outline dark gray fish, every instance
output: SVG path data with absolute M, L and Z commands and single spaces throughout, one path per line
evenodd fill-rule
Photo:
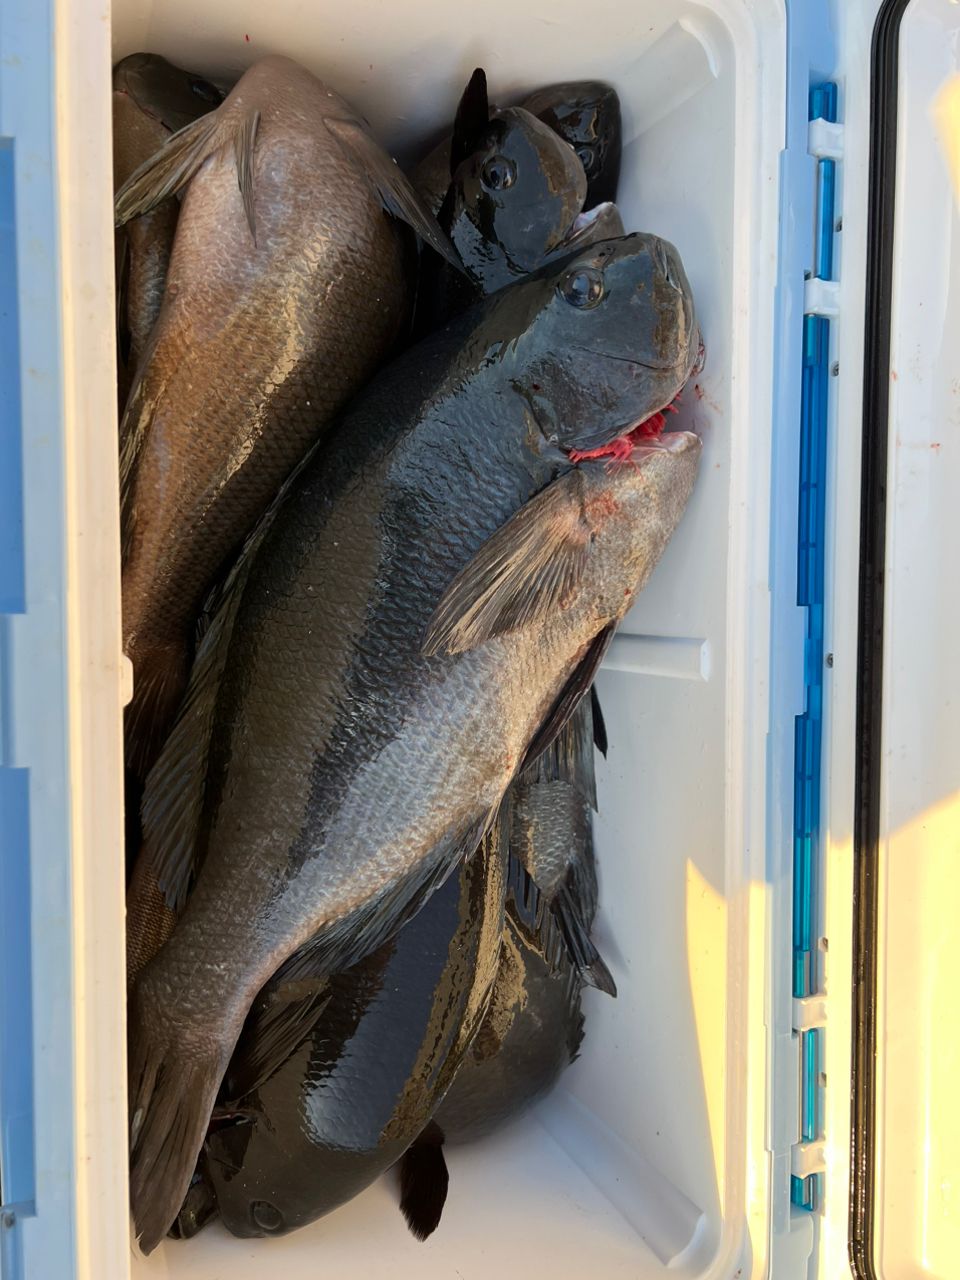
M 271 1041 L 271 1013 L 277 1006 L 302 999 L 310 959 L 294 960 L 293 977 L 275 977 L 256 1000 L 228 1072 L 196 1177 L 177 1221 L 177 1235 L 191 1236 L 217 1211 L 230 1232 L 242 1237 L 283 1234 L 311 1222 L 359 1193 L 399 1158 L 425 1125 L 453 1078 L 485 1014 L 498 966 L 503 923 L 504 845 L 498 823 L 483 844 L 394 937 L 356 965 L 319 986 L 320 1010 L 314 1028 L 275 1070 L 261 1064 L 263 1045 Z
M 484 1136 L 516 1116 L 549 1091 L 576 1056 L 582 1040 L 584 1019 L 581 1004 L 585 958 L 579 951 L 588 938 L 597 908 L 597 882 L 590 810 L 595 807 L 594 720 L 591 699 L 585 698 L 547 751 L 519 775 L 508 792 L 509 848 L 505 927 L 498 971 L 487 1013 L 447 1093 L 422 1137 L 405 1153 L 401 1165 L 401 1207 L 414 1234 L 425 1239 L 439 1223 L 447 1180 L 441 1146 L 471 1141 Z M 612 979 L 593 948 L 594 983 L 615 994 Z
M 584 979 L 615 995 L 613 980 L 588 936 L 596 909 L 596 882 L 589 812 L 595 797 L 591 703 L 585 700 L 551 747 L 514 782 L 509 791 L 512 825 L 507 915 L 500 970 L 488 1014 L 452 1088 L 424 1136 L 405 1154 L 401 1171 L 401 1208 L 417 1238 L 426 1238 L 439 1222 L 447 1180 L 441 1147 L 445 1140 L 465 1141 L 490 1131 L 548 1090 L 576 1052 L 582 1033 L 580 993 Z M 461 101 L 452 141 L 458 152 L 454 167 L 486 143 L 485 101 L 478 101 L 476 74 Z M 505 256 L 502 239 L 492 226 L 489 232 L 459 246 L 468 272 L 476 261 L 482 288 L 483 274 L 500 283 L 487 264 Z M 593 85 L 577 98 L 570 85 L 542 92 L 538 105 L 595 97 Z M 616 233 L 623 234 L 615 205 L 607 204 L 598 221 L 617 219 Z M 498 212 L 502 223 L 510 225 L 509 187 Z M 449 215 L 452 199 L 464 200 L 455 180 L 443 214 Z M 583 228 L 584 240 L 599 239 L 597 224 Z M 462 281 L 452 282 L 462 298 L 467 293 Z M 502 156 L 482 163 L 514 164 Z M 538 162 L 528 155 L 524 168 L 531 171 Z M 539 248 L 550 256 L 541 234 Z M 442 156 L 450 163 L 449 145 Z
M 169 1228 L 185 1196 L 215 1099 L 254 997 L 282 964 L 311 938 L 317 974 L 334 975 L 371 953 L 417 911 L 436 884 L 484 835 L 515 772 L 545 749 L 590 684 L 613 630 L 656 564 L 689 499 L 699 460 L 699 440 L 686 432 L 662 436 L 631 451 L 629 465 L 571 464 L 571 451 L 627 436 L 678 393 L 697 357 L 698 335 L 689 288 L 675 249 L 654 237 L 637 235 L 598 245 L 495 295 L 384 370 L 355 401 L 331 441 L 303 468 L 242 562 L 220 612 L 232 625 L 210 626 L 181 717 L 151 777 L 144 803 L 144 845 L 174 915 L 185 901 L 199 859 L 195 887 L 170 939 L 138 976 L 129 1006 L 131 1195 L 138 1236 L 149 1251 Z
M 205 595 L 290 471 L 393 347 L 408 321 L 415 266 L 398 224 L 384 214 L 384 204 L 440 249 L 454 256 L 431 215 L 349 105 L 290 59 L 269 56 L 247 71 L 220 107 L 181 131 L 122 186 L 116 200 L 118 223 L 143 215 L 185 187 L 163 305 L 126 411 L 121 459 L 123 644 L 134 668 L 134 697 L 126 713 L 127 762 L 141 776 L 156 756 L 186 684 L 195 622 Z
M 477 68 L 464 91 L 457 109 L 448 157 L 455 174 L 441 217 L 458 245 L 466 273 L 451 283 L 457 294 L 446 293 L 435 314 L 426 318 L 435 322 L 475 292 L 490 293 L 516 274 L 544 266 L 557 251 L 554 246 L 557 226 L 563 224 L 580 199 L 577 166 L 569 147 L 557 146 L 520 111 L 512 121 L 509 112 L 491 117 L 484 72 Z M 589 940 L 589 928 L 576 929 L 576 907 L 553 882 L 554 869 L 536 866 L 532 860 L 537 849 L 578 847 L 578 815 L 561 802 L 568 792 L 565 771 L 556 780 L 560 793 L 556 805 L 548 786 L 537 787 L 518 807 L 518 812 L 539 799 L 554 824 L 554 830 L 539 832 L 525 865 L 533 878 L 555 906 L 585 979 L 609 990 L 613 982 Z M 611 131 L 620 114 L 615 94 L 608 86 L 582 82 L 552 87 L 536 95 L 538 106 L 555 111 L 554 123 L 571 118 L 594 104 L 594 127 L 600 118 Z M 587 220 L 578 214 L 574 239 L 581 247 L 624 232 L 616 205 L 606 204 Z M 574 754 L 572 771 L 593 777 L 592 749 L 589 755 Z M 575 204 L 545 204 L 542 191 L 561 193 L 568 186 Z M 492 200 L 487 189 L 494 170 L 499 174 L 500 188 Z M 483 180 L 470 193 L 469 174 L 480 173 Z M 535 217 L 528 214 L 531 203 L 537 208 Z M 521 778 L 514 786 L 515 794 L 524 782 Z M 470 235 L 461 234 L 464 225 L 472 230 Z
M 575 81 L 551 85 L 538 90 L 524 100 L 523 106 L 550 127 L 574 149 L 584 168 L 588 185 L 586 207 L 591 208 L 600 203 L 616 200 L 621 163 L 622 141 L 622 123 L 620 101 L 615 89 L 606 83 L 594 81 Z
M 593 707 L 585 698 L 550 748 L 512 784 L 498 822 L 478 850 L 445 885 L 385 946 L 321 987 L 321 1008 L 314 1030 L 277 1067 L 268 1011 L 278 1003 L 302 998 L 303 979 L 273 978 L 255 1002 L 230 1067 L 195 1176 L 173 1233 L 188 1239 L 218 1213 L 235 1236 L 282 1234 L 319 1217 L 356 1194 L 401 1156 L 402 1208 L 415 1235 L 424 1240 L 439 1223 L 448 1181 L 442 1146 L 475 1140 L 517 1115 L 548 1091 L 576 1055 L 582 1038 L 581 969 L 553 904 L 562 897 L 574 914 L 577 937 L 588 937 L 598 902 L 589 810 L 595 804 Z M 501 948 L 495 934 L 506 850 L 510 867 Z M 264 1081 L 245 1087 L 251 1069 Z M 541 894 L 533 876 L 550 888 Z M 264 1045 L 272 1061 L 263 1069 Z
M 608 203 L 586 214 L 582 213 L 587 187 L 583 167 L 572 149 L 553 131 L 521 107 L 490 114 L 483 74 L 478 68 L 465 90 L 458 108 L 451 145 L 452 179 L 437 218 L 457 248 L 464 271 L 456 271 L 438 258 L 425 264 L 418 301 L 418 331 L 427 333 L 476 300 L 589 243 L 624 233 L 617 209 Z
M 250 1015 L 227 1075 L 228 1093 L 238 1058 L 269 1055 L 274 1069 L 266 1085 L 239 1104 L 240 1126 L 215 1122 L 175 1230 L 189 1237 L 220 1208 L 228 1229 L 240 1235 L 289 1230 L 315 1218 L 368 1184 L 417 1134 L 422 1135 L 403 1160 L 404 1209 L 414 1233 L 424 1239 L 438 1222 L 447 1181 L 440 1129 L 426 1122 L 453 1073 L 429 1071 L 430 1087 L 417 1090 L 418 1110 L 405 1109 L 403 1125 L 390 1122 L 391 1144 L 344 1142 L 344 1114 L 362 1126 L 372 1111 L 383 1123 L 369 1132 L 386 1131 L 382 1086 L 389 1081 L 387 1107 L 402 1088 L 409 1057 L 401 1054 L 391 1064 L 365 1063 L 362 1046 L 422 1041 L 435 1048 L 448 1042 L 436 1026 L 424 1025 L 408 995 L 437 980 L 430 943 L 436 914 L 433 899 L 403 928 L 389 983 L 376 986 L 377 1002 L 367 1011 L 365 998 L 393 943 L 330 982 L 337 994 L 324 1009 L 315 1031 L 279 1065 L 271 1025 Z M 513 1114 L 546 1089 L 569 1059 L 581 1022 L 579 994 L 583 979 L 614 993 L 613 981 L 588 936 L 597 902 L 588 806 L 594 794 L 592 718 L 588 699 L 548 750 L 511 785 L 508 813 L 513 814 L 511 910 L 493 1004 L 452 1092 L 450 1129 L 453 1139 Z M 132 915 L 128 972 L 135 974 L 172 928 L 173 917 L 151 880 L 132 897 L 153 910 L 145 923 Z M 347 1023 L 361 1047 L 345 1057 L 337 1031 Z M 459 137 L 469 134 L 471 98 L 467 93 L 456 124 Z M 477 1027 L 473 1009 L 467 1009 L 460 1044 L 470 1044 Z M 485 96 L 474 124 L 482 135 L 488 124 Z M 275 977 L 266 988 L 272 1001 L 288 985 Z M 322 1100 L 332 1092 L 336 1105 L 331 1116 Z M 502 1061 L 492 1062 L 495 1043 L 505 1047 Z M 307 1112 L 330 1123 L 302 1123 Z M 443 1016 L 454 1017 L 451 1001 L 445 1002 Z M 503 251 L 496 241 L 489 246 L 491 256 Z M 464 137 L 464 159 L 474 143 Z
M 224 94 L 207 79 L 180 68 L 157 55 L 138 52 L 123 59 L 113 68 L 113 131 L 114 191 L 119 190 L 133 172 L 160 148 L 170 135 L 220 105 Z M 116 232 L 116 260 L 118 299 L 118 364 L 121 410 L 160 309 L 179 210 L 177 199 L 172 197 Z
M 573 81 L 541 88 L 520 101 L 519 105 L 545 123 L 575 150 L 583 166 L 587 181 L 586 210 L 599 204 L 616 200 L 621 158 L 622 124 L 619 98 L 612 86 L 593 81 Z M 451 180 L 451 135 L 447 135 L 420 161 L 411 174 L 412 181 L 434 212 L 439 210 Z M 491 107 L 491 115 L 497 114 L 497 108 Z

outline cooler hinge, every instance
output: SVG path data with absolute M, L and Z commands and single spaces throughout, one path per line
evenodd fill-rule
M 823 907 L 822 901 L 821 778 L 823 675 L 828 658 L 824 651 L 824 564 L 826 464 L 829 436 L 829 379 L 840 371 L 831 359 L 832 326 L 840 310 L 835 265 L 836 238 L 842 225 L 837 212 L 837 165 L 843 153 L 843 129 L 837 122 L 837 85 L 825 82 L 810 87 L 808 149 L 816 161 L 813 273 L 805 280 L 802 359 L 797 604 L 806 610 L 804 668 L 804 712 L 795 719 L 793 918 L 793 1031 L 799 1058 L 798 1141 L 791 1150 L 791 1201 L 798 1207 L 815 1210 L 821 1201 L 824 1164 L 823 1105 L 823 1039 L 825 1035 Z

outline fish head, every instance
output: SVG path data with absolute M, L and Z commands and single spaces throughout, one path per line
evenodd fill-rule
M 222 91 L 207 79 L 178 67 L 159 55 L 138 52 L 121 60 L 113 70 L 113 92 L 125 95 L 146 116 L 159 123 L 167 133 L 175 132 L 220 105 L 224 98 Z
M 192 1180 L 188 1191 L 171 1231 L 172 1236 L 181 1239 L 189 1239 L 198 1234 L 200 1230 L 217 1216 L 218 1211 L 215 1195 L 211 1184 L 203 1168 L 203 1159 L 201 1158 Z
M 592 530 L 590 590 L 599 592 L 599 612 L 613 621 L 625 614 L 650 575 L 682 517 L 694 487 L 702 450 L 700 438 L 690 431 L 665 432 L 652 439 L 640 439 L 618 459 L 587 460 L 577 465 L 583 481 L 583 506 Z
M 454 207 L 452 236 L 469 266 L 480 279 L 487 280 L 491 269 L 502 263 L 507 276 L 494 279 L 494 287 L 512 276 L 521 276 L 537 268 L 572 235 L 586 196 L 586 179 L 576 153 L 555 133 L 523 108 L 509 108 L 493 117 L 453 176 L 451 195 Z
M 308 1225 L 361 1192 L 370 1183 L 371 1150 L 334 1147 L 313 1124 L 311 1039 L 289 1056 L 271 1080 L 245 1097 L 231 1117 L 215 1118 L 204 1144 L 204 1164 L 219 1216 L 225 1228 L 238 1239 L 281 1236 Z M 376 1160 L 376 1141 L 374 1136 L 372 1160 Z M 362 1104 L 354 1105 L 363 1115 Z
M 611 453 L 626 447 L 615 443 L 646 424 L 645 435 L 653 435 L 664 426 L 660 415 L 678 395 L 700 358 L 701 345 L 691 290 L 676 248 L 652 234 L 634 234 L 596 243 L 544 269 L 515 288 L 516 304 L 522 303 L 523 314 L 512 315 L 506 291 L 496 296 L 516 334 L 510 346 L 512 388 L 525 399 L 543 435 L 574 458 Z
M 225 1122 L 213 1123 L 205 1141 L 204 1154 L 211 1194 L 225 1228 L 237 1238 L 254 1238 L 284 1234 L 312 1220 L 316 1215 L 307 1213 L 307 1204 L 298 1203 L 298 1187 L 301 1182 L 293 1168 L 296 1152 L 288 1152 L 285 1158 L 255 1094 L 249 1099 L 245 1099 L 243 1109 Z M 293 1127 L 294 1140 L 299 1142 L 299 1130 Z M 283 1110 L 283 1122 L 288 1122 L 288 1110 Z
M 535 92 L 524 101 L 524 107 L 546 124 L 574 149 L 583 166 L 588 184 L 587 206 L 615 199 L 619 176 L 622 141 L 622 126 L 620 102 L 616 90 L 610 85 L 596 81 L 577 81 L 548 86 Z

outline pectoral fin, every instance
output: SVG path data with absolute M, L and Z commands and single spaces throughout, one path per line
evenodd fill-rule
M 534 497 L 489 538 L 448 586 L 427 626 L 422 645 L 424 656 L 470 650 L 492 637 L 509 633 L 562 607 L 582 577 L 591 533 L 583 508 L 583 480 L 578 470 L 562 474 Z
M 407 223 L 419 237 L 458 270 L 464 270 L 458 253 L 429 208 L 396 163 L 390 158 L 380 145 L 357 120 L 329 119 L 324 122 L 328 130 L 375 189 L 388 212 Z
M 443 1134 L 432 1120 L 400 1160 L 401 1210 L 413 1235 L 420 1241 L 426 1240 L 439 1224 L 447 1194 L 449 1178 L 443 1152 Z

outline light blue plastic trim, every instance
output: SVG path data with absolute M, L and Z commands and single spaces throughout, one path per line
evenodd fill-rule
M 798 605 L 798 534 L 805 277 L 817 270 L 814 225 L 817 184 L 816 161 L 808 152 L 808 98 L 811 85 L 836 74 L 835 6 L 840 0 L 787 0 L 788 47 L 786 139 L 781 159 L 779 274 L 775 307 L 774 433 L 770 587 L 771 609 L 770 729 L 768 737 L 768 876 L 773 896 L 767 1005 L 771 1071 L 768 1086 L 767 1144 L 771 1154 L 771 1276 L 787 1275 L 795 1257 L 796 1232 L 792 1230 L 791 1182 L 791 1149 L 800 1139 L 800 1057 L 793 1025 L 793 982 L 794 734 L 782 731 L 804 712 L 805 612 Z
M 821 931 L 822 834 L 821 830 L 822 744 L 823 713 L 826 480 L 829 433 L 830 321 L 825 316 L 805 315 L 804 328 L 798 547 L 798 603 L 806 609 L 805 707 L 795 724 L 794 849 L 794 996 L 805 997 L 819 990 L 818 942 Z M 801 1032 L 801 1141 L 812 1142 L 821 1137 L 821 1097 L 820 1072 L 822 1029 Z M 815 275 L 821 279 L 832 279 L 835 230 L 835 161 L 821 158 L 818 163 Z M 809 117 L 837 121 L 837 85 L 827 82 L 811 87 Z M 822 1174 L 812 1174 L 803 1179 L 792 1177 L 791 1202 L 800 1208 L 817 1209 L 821 1199 Z
M 0 1187 L 3 1205 L 33 1206 L 35 1178 L 34 1153 L 34 1114 L 31 988 L 29 790 L 28 771 L 0 767 L 0 830 L 3 840 L 3 883 L 0 895 L 0 963 L 3 969 L 0 984 L 0 1042 L 4 1047 L 0 1068 Z
M 0 613 L 22 612 L 24 605 L 24 588 L 21 443 L 20 430 L 19 306 L 17 292 L 17 261 L 15 223 L 15 159 L 13 138 L 0 136 L 0 403 L 4 408 L 0 423 Z
M 0 961 L 5 995 L 0 1012 L 0 1147 L 4 1201 L 0 1219 L 0 1266 L 4 1280 L 71 1280 L 76 1274 L 75 1173 L 73 1091 L 73 949 L 65 616 L 64 434 L 59 241 L 56 192 L 53 0 L 1 0 L 0 25 L 0 250 L 16 244 L 15 270 L 0 266 L 0 456 L 4 473 L 0 488 L 0 627 L 0 872 L 4 902 L 0 925 Z

